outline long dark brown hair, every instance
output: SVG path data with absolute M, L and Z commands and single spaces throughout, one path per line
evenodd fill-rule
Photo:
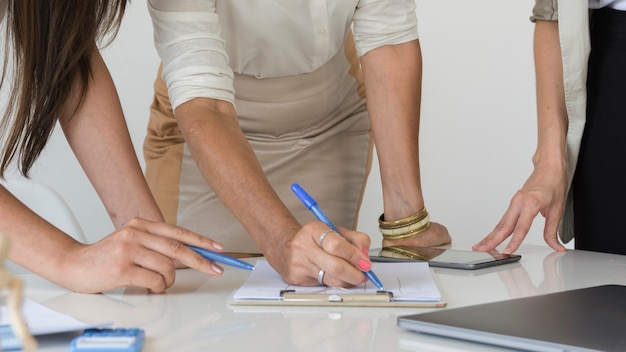
M 117 34 L 128 0 L 6 0 L 8 4 L 6 21 L 5 52 L 0 87 L 4 85 L 6 77 L 10 77 L 12 81 L 8 104 L 0 122 L 0 136 L 6 137 L 0 164 L 0 178 L 4 175 L 10 163 L 18 157 L 19 171 L 26 176 L 48 141 L 57 122 L 72 90 L 79 86 L 79 101 L 70 111 L 72 116 L 83 100 L 91 77 L 90 56 L 94 50 L 98 50 L 97 45 L 107 45 Z

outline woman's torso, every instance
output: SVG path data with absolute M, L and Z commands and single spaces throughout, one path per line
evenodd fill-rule
M 333 58 L 342 47 L 358 2 L 354 0 L 333 1 L 319 0 L 292 0 L 288 1 L 272 0 L 216 0 L 216 12 L 219 17 L 221 32 L 229 59 L 230 66 L 235 73 L 249 75 L 258 78 L 268 78 L 297 75 L 314 71 Z
M 351 29 L 354 33 L 354 46 L 359 56 L 379 46 L 398 44 L 417 39 L 417 23 L 414 0 L 342 0 L 178 0 L 174 2 L 167 0 L 150 0 L 148 4 L 155 30 L 155 44 L 163 63 L 163 76 L 166 81 L 174 109 L 180 104 L 199 96 L 235 102 L 235 92 L 232 81 L 233 74 L 245 75 L 259 79 L 289 77 L 311 73 L 328 64 L 342 52 L 346 38 Z

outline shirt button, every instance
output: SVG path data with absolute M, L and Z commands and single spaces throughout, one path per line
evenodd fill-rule
M 323 35 L 326 34 L 326 29 L 322 28 L 323 29 L 319 29 L 318 32 L 319 35 Z

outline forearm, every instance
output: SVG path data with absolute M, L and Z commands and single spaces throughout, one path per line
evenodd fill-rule
M 418 40 L 403 44 L 381 47 L 368 53 L 361 58 L 363 70 L 368 108 L 381 172 L 385 219 L 389 221 L 404 218 L 415 214 L 424 207 L 424 202 L 421 187 L 418 144 L 421 94 L 422 67 L 420 46 Z
M 67 261 L 67 254 L 72 247 L 81 245 L 69 236 L 65 234 L 30 210 L 2 186 L 0 184 L 0 211 L 3 215 L 0 219 L 0 235 L 7 236 L 11 243 L 11 249 L 9 253 L 9 258 L 18 264 L 37 274 L 50 279 L 51 281 L 58 282 L 58 274 L 65 275 L 66 271 L 62 269 Z
M 533 158 L 534 169 L 522 188 L 515 193 L 507 210 L 493 231 L 473 248 L 480 251 L 490 251 L 494 249 L 507 238 L 512 237 L 503 252 L 512 253 L 517 250 L 528 233 L 535 217 L 540 213 L 545 217 L 544 240 L 555 250 L 564 251 L 565 249 L 559 242 L 557 238 L 558 225 L 562 215 L 566 189 L 566 148 L 565 143 L 567 128 L 567 117 L 564 94 L 561 55 L 557 22 L 545 21 L 536 21 L 534 47 L 536 74 L 538 133 L 537 149 Z
M 60 122 L 69 143 L 80 163 L 103 202 L 115 226 L 119 227 L 133 217 L 141 217 L 149 220 L 162 221 L 162 216 L 150 192 L 134 151 L 115 86 L 103 60 L 96 49 L 92 57 L 92 77 L 85 97 L 75 113 L 71 114 L 71 107 L 76 105 L 77 94 L 73 96 L 67 101 L 68 111 L 60 117 Z
M 202 98 L 197 98 L 180 105 L 175 112 L 179 126 L 192 155 L 203 175 L 223 203 L 240 222 L 256 242 L 264 253 L 282 248 L 284 243 L 292 238 L 300 227 L 298 223 L 277 195 L 267 179 L 255 154 L 240 128 L 234 108 L 229 102 Z
M 568 123 L 565 102 L 561 53 L 559 41 L 558 23 L 550 21 L 537 21 L 535 30 L 534 49 L 536 71 L 538 130 L 538 136 L 537 149 L 533 159 L 536 168 L 544 168 L 557 169 L 563 173 L 566 166 L 566 136 Z

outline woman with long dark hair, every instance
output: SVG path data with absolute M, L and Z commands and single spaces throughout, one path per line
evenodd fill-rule
M 10 88 L 8 104 L 2 107 L 3 113 L 0 128 L 4 142 L 0 162 L 0 175 L 4 175 L 11 164 L 17 163 L 20 172 L 26 176 L 46 144 L 58 121 L 72 149 L 103 202 L 116 228 L 114 232 L 93 245 L 79 243 L 32 212 L 0 185 L 0 234 L 8 237 L 12 243 L 10 259 L 50 281 L 74 291 L 92 293 L 129 285 L 143 287 L 155 292 L 162 292 L 174 282 L 176 265 L 187 265 L 211 275 L 221 275 L 222 268 L 204 259 L 183 244 L 189 244 L 220 251 L 221 244 L 182 228 L 166 224 L 147 186 L 132 145 L 115 87 L 97 46 L 113 39 L 118 29 L 127 4 L 126 0 L 85 1 L 81 0 L 0 0 L 0 18 L 5 17 L 6 39 L 1 84 Z

